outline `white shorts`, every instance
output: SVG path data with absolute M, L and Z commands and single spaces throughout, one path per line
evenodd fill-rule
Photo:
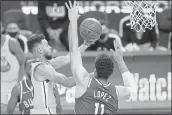
M 10 100 L 11 92 L 13 88 L 17 83 L 17 81 L 9 82 L 8 82 L 1 81 L 1 103 L 4 104 L 8 104 L 9 98 Z
M 35 109 L 31 109 L 31 114 L 50 114 L 48 115 L 56 114 L 56 110 L 54 109 L 48 108 L 44 108 L 40 109 L 34 108 Z

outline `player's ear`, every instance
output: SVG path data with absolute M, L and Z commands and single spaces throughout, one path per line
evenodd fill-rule
M 37 48 L 37 53 L 38 51 L 41 55 L 43 52 L 42 48 L 38 47 Z

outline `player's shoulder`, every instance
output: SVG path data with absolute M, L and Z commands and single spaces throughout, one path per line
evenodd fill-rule
M 26 63 L 27 64 L 33 66 L 31 67 L 36 66 L 38 66 L 36 67 L 41 66 L 46 66 L 46 64 L 38 59 L 32 58 L 33 59 L 28 59 Z
M 36 62 L 35 62 L 31 64 L 31 68 L 33 68 L 34 72 L 38 74 L 40 74 L 51 73 L 55 71 L 53 67 L 50 65 L 40 61 Z M 46 71 L 45 72 L 45 70 L 46 70 Z
M 113 92 L 116 92 L 117 86 L 114 84 L 109 82 L 109 85 L 107 85 L 107 88 Z
M 29 60 L 29 62 L 27 62 L 27 66 L 25 67 L 29 68 L 30 72 L 30 74 L 34 74 L 34 78 L 35 76 L 36 78 L 41 74 L 45 73 L 46 71 L 50 71 L 47 69 L 49 69 L 47 65 L 44 63 L 38 60 Z
M 31 64 L 34 66 L 36 66 L 38 68 L 49 68 L 50 66 L 50 65 L 45 63 L 38 60 L 34 60 Z
M 31 59 L 26 59 L 25 64 L 30 65 L 33 63 L 39 62 L 41 62 L 33 58 L 29 58 Z

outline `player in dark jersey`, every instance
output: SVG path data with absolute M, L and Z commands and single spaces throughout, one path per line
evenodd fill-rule
M 25 67 L 27 73 L 26 74 L 20 82 L 16 85 L 14 87 L 12 90 L 10 99 L 8 103 L 7 109 L 7 113 L 10 114 L 12 114 L 17 104 L 18 102 L 19 104 L 19 110 L 21 114 L 30 114 L 31 110 L 32 109 L 34 108 L 33 101 L 32 101 L 34 96 L 33 91 L 34 93 L 33 89 L 34 90 L 31 80 L 30 73 L 29 60 L 27 60 L 25 64 L 26 69 Z
M 95 62 L 95 66 L 94 77 L 90 78 L 88 73 L 85 69 L 82 64 L 82 61 L 81 54 L 78 49 L 78 39 L 77 30 L 78 8 L 78 4 L 75 0 L 73 5 L 69 0 L 69 6 L 66 2 L 66 6 L 68 10 L 68 14 L 71 26 L 69 29 L 70 29 L 71 33 L 71 38 L 69 38 L 70 53 L 71 63 L 71 70 L 76 82 L 75 99 L 75 114 L 114 114 L 117 112 L 118 108 L 118 102 L 122 100 L 126 100 L 130 98 L 131 93 L 137 90 L 136 84 L 133 77 L 126 66 L 124 60 L 123 62 L 123 57 L 119 40 L 116 39 L 114 42 L 115 51 L 111 50 L 113 54 L 113 57 L 117 63 L 121 72 L 122 76 L 123 76 L 124 86 L 116 86 L 110 83 L 109 79 L 113 72 L 114 66 L 113 60 L 107 55 L 105 54 L 101 54 L 96 58 Z

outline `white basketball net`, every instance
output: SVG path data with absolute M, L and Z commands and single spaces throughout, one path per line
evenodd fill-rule
M 126 4 L 129 5 L 133 9 L 131 13 L 130 14 L 130 23 L 126 25 L 130 25 L 131 27 L 131 29 L 135 29 L 138 32 L 143 31 L 144 33 L 146 28 L 147 28 L 151 30 L 156 24 L 157 26 L 156 15 L 155 7 L 156 5 L 156 1 L 144 1 L 134 0 L 133 2 L 131 1 L 126 1 Z

